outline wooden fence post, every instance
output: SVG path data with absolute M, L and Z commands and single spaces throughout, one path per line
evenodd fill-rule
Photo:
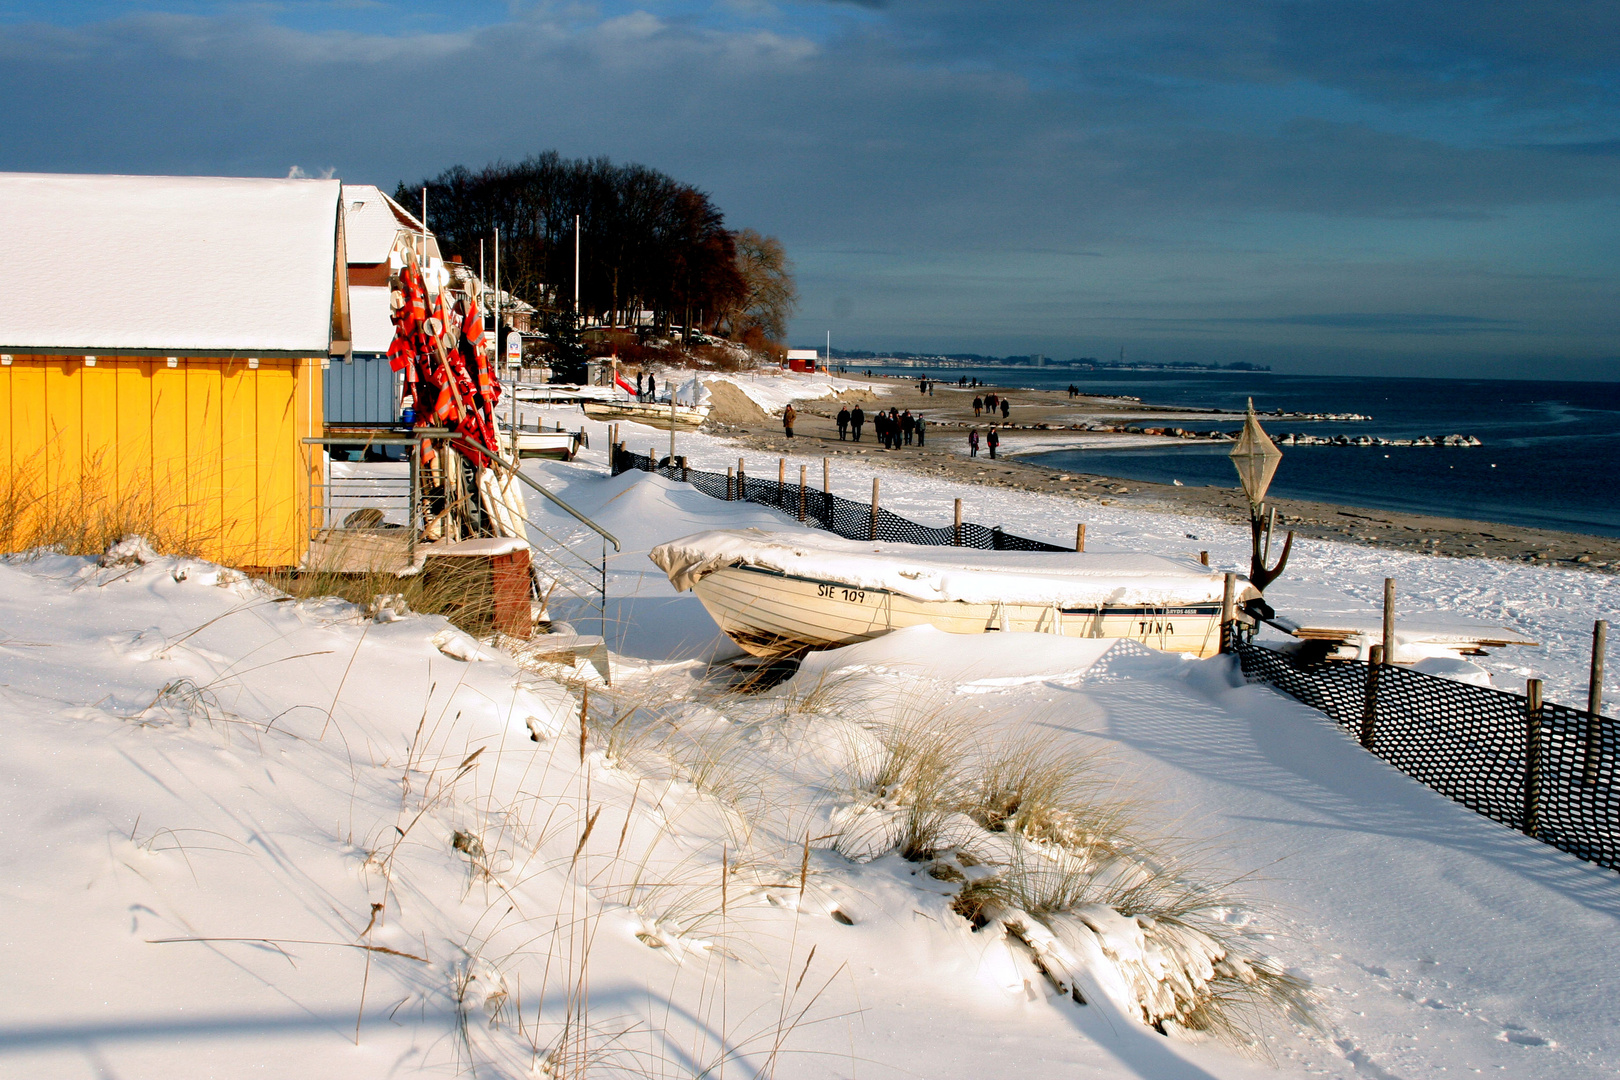
M 953 540 L 954 546 L 962 546 L 962 499 L 956 498 L 954 504 L 954 525 Z
M 1209 552 L 1206 550 L 1199 552 L 1199 561 L 1203 566 L 1208 567 L 1209 565 Z
M 681 479 L 683 483 L 689 482 L 687 457 L 683 455 L 678 458 L 681 475 Z
M 798 519 L 802 522 L 806 520 L 806 474 L 807 466 L 801 464 L 800 469 L 799 487 L 798 508 Z
M 1235 618 L 1235 587 L 1236 573 L 1226 572 L 1224 578 L 1220 633 L 1220 653 L 1226 653 L 1231 651 L 1232 630 Z
M 1363 712 L 1361 722 L 1359 740 L 1362 746 L 1369 750 L 1373 750 L 1376 733 L 1376 724 L 1378 677 L 1388 652 L 1383 645 L 1371 646 L 1364 695 Z
M 823 461 L 823 494 L 830 494 L 830 458 L 824 456 Z
M 1076 552 L 1085 552 L 1086 530 L 1086 524 L 1082 522 L 1076 524 L 1076 544 L 1075 548 Z
M 733 490 L 734 482 L 733 469 L 727 466 L 727 478 L 726 501 L 733 501 Z
M 747 501 L 747 494 L 744 458 L 739 456 L 736 475 L 737 483 L 737 501 Z
M 1595 620 L 1593 628 L 1592 645 L 1582 783 L 1589 785 L 1597 784 L 1602 744 L 1601 717 L 1607 620 Z
M 879 512 L 879 478 L 874 477 L 872 484 L 872 497 L 869 533 L 869 540 L 875 541 L 877 537 Z
M 1541 758 L 1542 680 L 1531 678 L 1526 683 L 1526 729 L 1523 822 L 1522 832 L 1535 839 L 1539 831 L 1539 812 L 1542 765 Z
M 1395 626 L 1395 578 L 1386 578 L 1384 584 L 1383 613 L 1383 655 L 1382 664 L 1393 665 L 1396 661 Z

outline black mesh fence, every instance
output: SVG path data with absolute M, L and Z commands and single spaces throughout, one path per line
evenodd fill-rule
M 1479 813 L 1579 857 L 1611 869 L 1620 869 L 1620 794 L 1616 790 L 1620 743 L 1620 721 L 1545 701 L 1536 709 L 1526 696 L 1445 679 L 1399 667 L 1338 660 L 1309 663 L 1265 647 L 1239 641 L 1234 647 L 1246 679 L 1273 685 L 1334 719 L 1377 755 L 1410 776 Z
M 717 499 L 741 500 L 776 508 L 808 525 L 853 540 L 873 539 L 936 546 L 956 546 L 992 550 L 1043 551 L 1073 551 L 1068 548 L 1011 534 L 998 528 L 963 522 L 959 534 L 955 526 L 927 527 L 878 507 L 874 528 L 873 507 L 805 486 L 749 476 L 728 475 L 687 468 L 680 459 L 657 459 L 619 447 L 615 447 L 611 455 L 613 475 L 628 471 L 653 472 L 673 480 L 688 483 L 701 492 Z

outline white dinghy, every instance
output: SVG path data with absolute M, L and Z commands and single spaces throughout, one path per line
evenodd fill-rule
M 775 656 L 866 641 L 900 628 L 928 624 L 950 633 L 1037 632 L 1084 638 L 1129 638 L 1159 650 L 1205 656 L 1218 652 L 1224 576 L 1193 560 L 1136 554 L 995 551 L 849 540 L 823 533 L 779 533 L 750 529 L 704 531 L 658 546 L 648 553 L 679 591 L 692 590 L 725 633 L 754 656 Z M 1246 581 L 1239 581 L 1237 604 L 1259 595 Z

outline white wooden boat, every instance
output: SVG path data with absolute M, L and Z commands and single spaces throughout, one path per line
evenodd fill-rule
M 583 441 L 583 433 L 562 430 L 552 431 L 535 431 L 519 430 L 515 438 L 509 428 L 503 427 L 500 432 L 502 446 L 512 458 L 537 457 L 572 461 Z
M 656 428 L 667 429 L 671 421 L 671 408 L 669 403 L 642 402 L 631 400 L 607 401 L 588 401 L 582 401 L 582 407 L 587 415 L 599 420 L 632 421 Z M 674 421 L 677 428 L 696 429 L 707 419 L 710 411 L 710 405 L 685 405 L 677 404 L 674 409 Z
M 858 643 L 904 627 L 928 624 L 950 633 L 1031 632 L 1093 638 L 1128 638 L 1163 651 L 1209 656 L 1218 651 L 1224 579 L 1195 561 L 1129 554 L 999 552 L 845 540 L 829 535 L 718 529 L 655 547 L 650 555 L 679 589 L 690 588 L 727 635 L 753 655 L 775 656 Z M 1235 600 L 1240 603 L 1260 594 L 1244 581 Z

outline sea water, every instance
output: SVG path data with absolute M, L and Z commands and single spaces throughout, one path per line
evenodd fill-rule
M 1278 496 L 1605 535 L 1620 533 L 1620 383 L 1308 376 L 1249 372 L 1086 371 L 1066 368 L 985 367 L 938 370 L 942 388 L 967 374 L 993 385 L 1062 390 L 1073 382 L 1086 394 L 1135 396 L 1146 404 L 1241 411 L 1252 396 L 1256 410 L 1367 415 L 1370 421 L 1312 421 L 1261 418 L 1268 432 L 1405 438 L 1458 434 L 1479 437 L 1481 447 L 1288 446 L 1270 491 Z M 1167 484 L 1237 486 L 1227 444 L 1193 441 L 1128 448 L 1063 450 L 1025 456 L 1019 460 L 1055 469 Z M 1227 417 L 1175 422 L 1191 429 L 1238 431 L 1241 421 Z M 873 372 L 910 378 L 924 373 L 918 368 L 872 368 Z M 1016 394 L 1010 394 L 1014 422 L 1019 422 Z

